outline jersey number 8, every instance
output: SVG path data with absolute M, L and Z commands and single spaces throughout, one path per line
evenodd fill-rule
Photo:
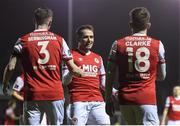
M 141 47 L 137 49 L 135 53 L 136 60 L 133 64 L 133 55 L 134 55 L 133 51 L 134 51 L 132 47 L 127 47 L 126 50 L 128 57 L 128 63 L 129 69 L 128 67 L 129 72 L 133 72 L 133 66 L 134 64 L 134 68 L 139 72 L 145 72 L 149 70 L 150 66 L 150 60 L 149 62 L 150 53 L 149 49 L 145 47 Z

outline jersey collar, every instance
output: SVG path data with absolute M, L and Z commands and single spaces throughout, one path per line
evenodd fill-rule
M 140 33 L 136 33 L 131 36 L 148 36 L 146 34 Z
M 35 29 L 34 32 L 43 31 L 49 31 L 46 29 Z

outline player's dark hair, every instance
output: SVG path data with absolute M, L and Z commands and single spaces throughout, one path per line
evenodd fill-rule
M 150 21 L 150 14 L 148 10 L 144 7 L 139 7 L 132 9 L 129 14 L 130 18 L 130 20 L 132 24 L 133 29 L 138 30 L 138 31 L 145 30 L 147 28 L 148 24 Z
M 48 21 L 47 23 L 48 18 L 53 17 L 53 11 L 51 9 L 47 8 L 37 8 L 34 12 L 34 17 L 38 25 L 40 25 L 48 23 Z
M 78 39 L 82 37 L 83 32 L 81 32 L 85 29 L 88 29 L 94 32 L 94 27 L 92 25 L 86 24 L 88 25 L 81 25 L 81 26 L 77 28 L 76 33 L 76 38 Z

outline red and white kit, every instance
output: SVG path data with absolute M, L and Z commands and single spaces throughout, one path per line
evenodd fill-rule
M 72 80 L 68 86 L 70 95 L 70 103 L 69 109 L 67 113 L 68 117 L 72 122 L 71 124 L 83 125 L 86 124 L 110 124 L 110 120 L 108 115 L 106 114 L 105 109 L 105 105 L 100 89 L 101 86 L 103 88 L 105 85 L 105 72 L 102 58 L 99 55 L 92 52 L 89 52 L 85 54 L 83 54 L 78 50 L 72 50 L 71 53 L 72 53 L 75 64 L 81 68 L 82 68 L 85 74 L 85 77 L 78 77 L 72 76 Z M 88 122 L 89 117 L 92 117 L 94 122 Z
M 73 58 L 68 47 L 65 41 L 62 37 L 55 34 L 51 32 L 47 31 L 47 29 L 38 29 L 20 38 L 17 42 L 14 47 L 14 55 L 19 55 L 21 58 L 24 71 L 24 75 L 25 95 L 25 108 L 26 118 L 28 122 L 25 124 L 39 124 L 40 118 L 40 111 L 45 110 L 48 120 L 53 124 L 62 124 L 64 115 L 64 94 L 62 86 L 62 83 L 60 79 L 60 66 L 62 60 L 68 60 Z M 35 104 L 39 104 L 40 108 L 35 108 L 35 110 L 31 110 L 31 106 L 37 105 Z M 36 113 L 31 111 L 35 111 L 38 110 Z
M 176 124 L 180 124 L 180 97 L 176 98 L 172 96 L 168 96 L 170 97 L 167 97 L 165 107 L 169 108 L 168 115 L 168 124 L 175 125 Z
M 136 118 L 145 125 L 155 125 L 159 124 L 159 118 L 158 120 L 156 101 L 155 82 L 157 78 L 158 65 L 165 63 L 165 55 L 164 57 L 165 52 L 164 47 L 161 41 L 154 39 L 150 37 L 145 34 L 140 33 L 136 33 L 131 36 L 128 36 L 118 40 L 113 43 L 109 56 L 109 60 L 117 64 L 119 71 L 119 94 L 120 108 L 123 115 L 129 122 L 134 122 L 133 114 L 137 112 Z

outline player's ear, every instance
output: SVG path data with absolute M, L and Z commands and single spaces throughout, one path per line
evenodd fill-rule
M 52 24 L 52 19 L 51 21 L 49 21 L 48 28 L 49 30 Z
M 150 29 L 151 25 L 151 23 L 147 23 L 147 29 Z
M 49 20 L 48 24 L 48 28 L 49 30 L 52 24 L 52 17 L 51 17 L 47 20 Z

